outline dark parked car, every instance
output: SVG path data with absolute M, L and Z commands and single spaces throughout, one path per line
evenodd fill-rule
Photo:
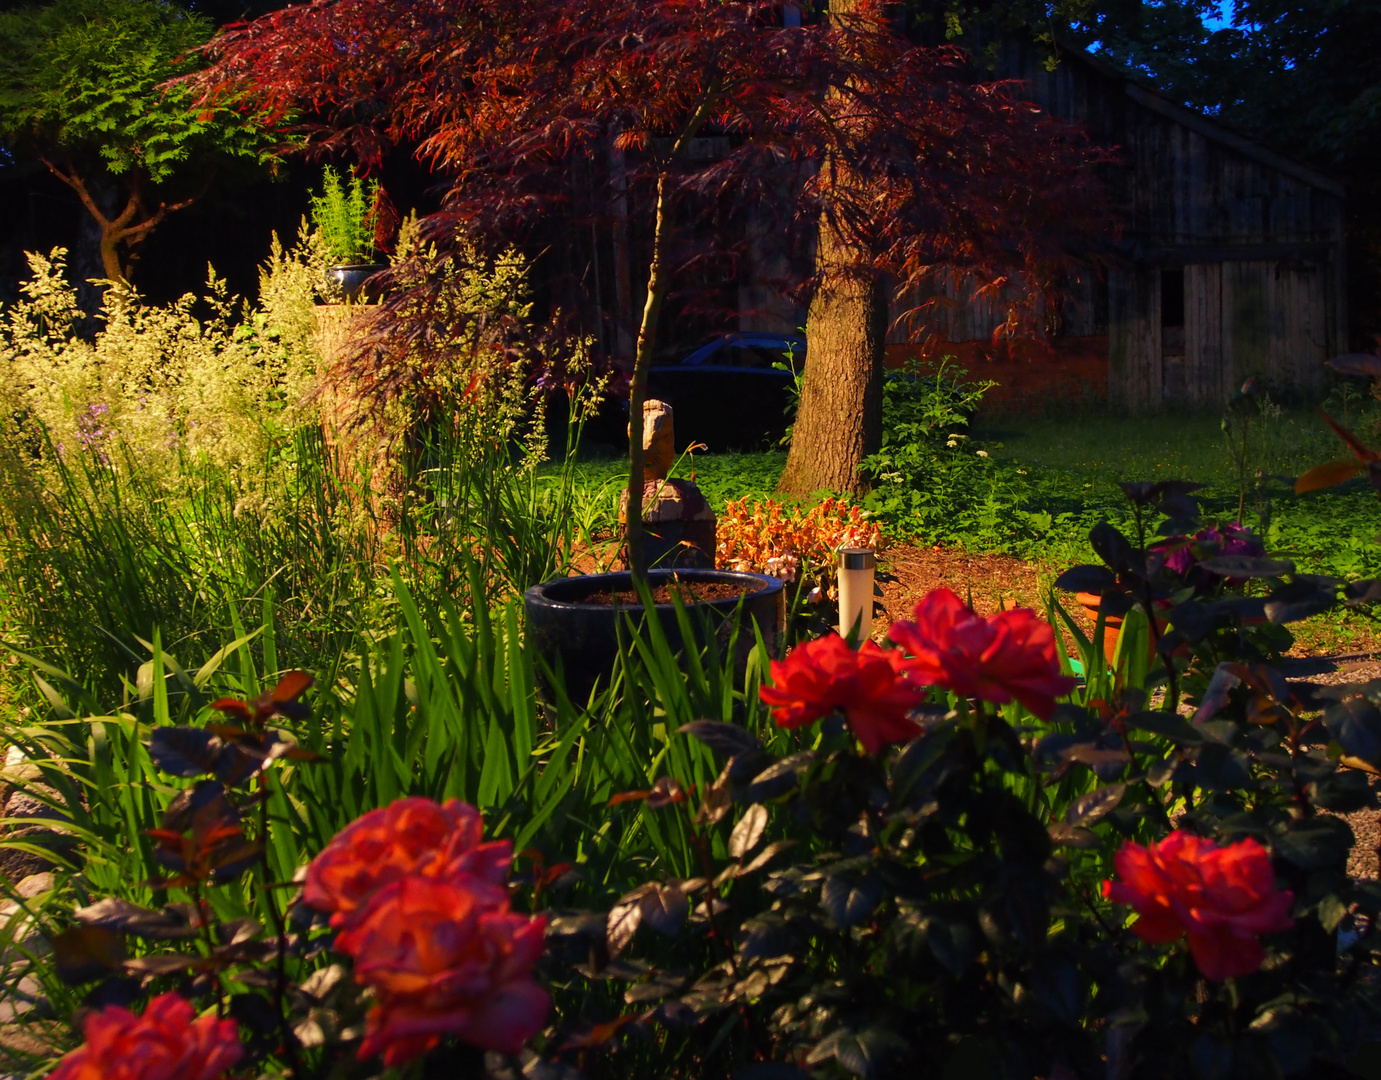
M 677 450 L 694 441 L 706 444 L 711 451 L 756 450 L 777 446 L 789 422 L 785 412 L 794 382 L 792 371 L 772 367 L 782 363 L 801 371 L 807 343 L 797 336 L 737 331 L 719 337 L 674 363 L 654 364 L 649 371 L 648 396 L 666 401 L 674 409 Z

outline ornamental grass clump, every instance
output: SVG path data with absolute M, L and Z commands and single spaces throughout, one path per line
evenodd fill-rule
M 27 255 L 31 277 L 21 285 L 23 299 L 0 314 L 0 406 L 0 462 L 12 491 L 31 488 L 24 478 L 35 469 L 51 478 L 59 460 L 74 468 L 85 453 L 114 470 L 134 468 L 172 488 L 178 484 L 184 457 L 239 472 L 247 482 L 275 436 L 316 419 L 311 397 L 320 365 L 314 312 L 315 286 L 324 265 L 315 247 L 305 239 L 289 251 L 276 241 L 261 272 L 259 301 L 255 305 L 237 304 L 212 270 L 203 296 L 187 295 L 166 306 L 149 305 L 126 287 L 106 289 L 98 330 L 90 340 L 79 332 L 83 317 L 74 287 L 66 280 L 66 251 Z

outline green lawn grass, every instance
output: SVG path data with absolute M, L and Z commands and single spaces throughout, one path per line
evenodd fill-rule
M 1300 497 L 1293 494 L 1289 481 L 1312 465 L 1345 455 L 1345 449 L 1313 411 L 1297 410 L 1255 420 L 1250 436 L 1248 491 L 1244 500 L 1218 415 L 1190 415 L 1132 418 L 1084 413 L 1065 418 L 979 420 L 972 430 L 973 447 L 987 450 L 994 464 L 992 492 L 974 492 L 975 501 L 989 500 L 996 522 L 984 530 L 924 536 L 904 519 L 886 521 L 889 534 L 899 541 L 958 543 L 971 551 L 1009 554 L 1038 563 L 1051 572 L 1094 557 L 1087 538 L 1090 528 L 1106 519 L 1131 532 L 1131 513 L 1117 481 L 1184 478 L 1207 485 L 1199 494 L 1206 516 L 1232 520 L 1243 502 L 1243 522 L 1262 533 L 1272 553 L 1294 559 L 1300 571 L 1352 579 L 1381 575 L 1381 499 L 1362 477 L 1332 490 Z M 731 499 L 772 497 L 786 457 L 783 452 L 683 456 L 672 475 L 693 477 L 717 512 Z M 620 459 L 607 458 L 580 465 L 584 493 L 606 507 L 610 530 L 627 465 Z M 1372 639 L 1369 624 L 1354 613 L 1340 611 L 1311 624 L 1308 633 L 1338 648 L 1366 646 Z M 1378 417 L 1370 414 L 1348 420 L 1363 438 L 1371 438 Z
M 760 500 L 775 496 L 775 489 L 786 460 L 785 451 L 682 455 L 672 470 L 672 476 L 694 480 L 716 513 L 720 513 L 728 501 L 746 497 Z M 598 503 L 606 515 L 603 525 L 607 530 L 613 527 L 620 493 L 627 483 L 627 463 L 623 458 L 601 457 L 580 462 L 577 471 L 584 498 Z M 554 475 L 560 466 L 549 462 L 542 470 L 548 475 Z
M 1207 515 L 1235 519 L 1241 504 L 1243 523 L 1261 532 L 1272 550 L 1296 558 L 1302 570 L 1352 577 L 1381 573 L 1381 546 L 1374 542 L 1381 529 L 1381 501 L 1363 477 L 1326 492 L 1296 497 L 1291 488 L 1292 478 L 1317 463 L 1346 455 L 1345 449 L 1313 411 L 1290 412 L 1260 423 L 1252 433 L 1246 496 L 1242 492 L 1218 416 L 1192 415 L 1134 420 L 1112 417 L 1082 416 L 1062 421 L 1045 419 L 1025 423 L 995 422 L 975 426 L 974 434 L 1002 465 L 1025 471 L 1025 511 L 1048 511 L 1055 517 L 1048 535 L 1024 538 L 1010 545 L 1024 555 L 1038 549 L 1065 557 L 1087 555 L 1086 530 L 1104 517 L 1116 523 L 1129 521 L 1127 506 L 1116 483 L 1121 480 L 1189 479 L 1207 485 L 1198 495 Z M 1363 432 L 1375 424 L 1369 416 L 1356 426 Z

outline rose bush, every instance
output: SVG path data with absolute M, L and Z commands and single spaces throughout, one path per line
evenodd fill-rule
M 943 588 L 932 591 L 915 606 L 914 620 L 893 623 L 888 637 L 910 654 L 904 668 L 912 679 L 923 685 L 940 687 L 966 697 L 1002 704 L 1015 700 L 1043 719 L 1049 719 L 1057 698 L 1070 693 L 1078 680 L 1062 675 L 1052 627 L 1029 609 L 1004 610 L 990 619 L 977 615 L 950 590 Z
M 771 661 L 772 685 L 760 688 L 761 700 L 771 707 L 774 721 L 783 728 L 796 728 L 824 718 L 836 710 L 842 710 L 849 727 L 870 754 L 876 754 L 886 744 L 909 741 L 919 730 L 908 714 L 926 698 L 925 690 L 900 678 L 902 657 L 895 650 L 884 650 L 869 640 L 855 651 L 836 633 L 797 646 L 784 661 Z
M 1365 770 L 1381 765 L 1381 687 L 1313 688 L 1286 680 L 1275 665 L 1289 638 L 1281 624 L 1336 603 L 1337 582 L 1292 575 L 1289 563 L 1246 553 L 1204 554 L 1205 573 L 1248 580 L 1244 592 L 1192 594 L 1151 547 L 1165 536 L 1198 536 L 1189 484 L 1125 484 L 1136 511 L 1136 538 L 1101 524 L 1090 539 L 1108 566 L 1079 568 L 1072 576 L 1126 596 L 1124 634 L 1149 634 L 1143 610 L 1169 601 L 1170 624 L 1153 650 L 1134 649 L 1117 670 L 1053 599 L 1049 611 L 1066 635 L 1028 611 L 980 617 L 947 591 L 934 592 L 888 634 L 897 649 L 865 644 L 853 657 L 837 635 L 807 642 L 767 668 L 757 696 L 767 710 L 684 723 L 681 730 L 721 756 L 717 776 L 688 753 L 657 784 L 687 797 L 634 800 L 644 828 L 691 835 L 692 873 L 654 867 L 598 917 L 564 915 L 552 923 L 553 951 L 580 959 L 586 995 L 557 1007 L 582 1019 L 561 1060 L 607 1077 L 629 1075 L 628 1062 L 655 1062 L 648 1075 L 909 1079 L 923 1062 L 946 1075 L 1232 1080 L 1271 1075 L 1320 1079 L 1339 1074 L 1380 1010 L 1374 975 L 1381 961 L 1381 889 L 1346 872 L 1354 837 L 1340 813 L 1377 805 Z M 896 732 L 865 739 L 867 709 L 884 714 Z M 1079 653 L 1083 685 L 1063 673 L 1062 643 Z M 930 707 L 915 710 L 911 693 L 929 688 Z M 1381 596 L 1379 583 L 1361 582 L 1350 593 Z M 951 694 L 948 714 L 936 707 L 934 690 Z M 650 1031 L 669 1051 L 648 1050 Z M 897 747 L 903 724 L 916 733 Z
M 1220 556 L 1244 556 L 1257 559 L 1266 555 L 1265 548 L 1259 537 L 1237 521 L 1224 524 L 1207 526 L 1190 536 L 1173 536 L 1151 546 L 1151 551 L 1164 556 L 1164 567 L 1201 593 L 1212 591 L 1218 584 L 1240 585 L 1248 579 L 1218 576 L 1201 566 L 1204 561 Z
M 1114 860 L 1119 880 L 1103 882 L 1103 896 L 1132 907 L 1139 915 L 1131 930 L 1149 944 L 1167 944 L 1186 936 L 1196 965 L 1205 978 L 1219 980 L 1250 974 L 1260 969 L 1266 955 L 1259 936 L 1291 929 L 1292 892 L 1275 888 L 1275 875 L 1267 851 L 1251 837 L 1223 847 L 1179 828 L 1163 840 L 1143 846 L 1128 841 L 1119 850 Z
M 330 915 L 332 928 L 340 929 L 383 888 L 406 876 L 450 877 L 459 874 L 471 875 L 487 883 L 500 886 L 507 878 L 512 858 L 511 841 L 482 842 L 482 820 L 477 809 L 454 798 L 441 805 L 428 798 L 404 798 L 365 814 L 339 833 L 308 866 L 303 893 L 304 903 Z
M 150 1001 L 141 1016 L 122 1007 L 111 1006 L 89 1013 L 83 1025 L 86 1043 L 64 1057 L 49 1080 L 217 1080 L 238 1063 L 243 1055 L 236 1021 L 208 1016 L 197 1017 L 193 1005 L 177 993 L 165 993 Z

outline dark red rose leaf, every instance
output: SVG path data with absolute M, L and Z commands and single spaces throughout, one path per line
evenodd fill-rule
M 204 776 L 215 771 L 223 743 L 211 732 L 205 729 L 185 726 L 155 728 L 150 734 L 148 752 L 155 765 L 162 770 L 178 777 Z
M 706 719 L 701 719 L 683 725 L 678 729 L 681 733 L 690 735 L 713 750 L 730 757 L 741 752 L 760 748 L 761 744 L 757 737 L 745 728 L 735 724 Z
M 679 934 L 689 914 L 689 901 L 686 893 L 679 885 L 670 884 L 655 886 L 642 894 L 639 902 L 642 914 L 642 921 L 663 935 L 672 936 Z
M 1065 815 L 1065 824 L 1072 826 L 1088 826 L 1096 822 L 1116 808 L 1126 793 L 1126 785 L 1119 783 L 1099 788 L 1076 799 L 1068 808 Z
M 77 921 L 85 925 L 156 940 L 181 940 L 195 937 L 198 931 L 182 911 L 165 908 L 161 911 L 143 907 L 119 898 L 109 897 L 88 906 L 77 909 L 73 914 Z
M 611 910 L 606 921 L 606 932 L 610 957 L 617 957 L 632 939 L 642 921 L 643 913 L 641 902 L 642 890 L 636 890 Z
M 142 974 L 159 976 L 170 975 L 189 970 L 212 970 L 219 965 L 213 959 L 196 955 L 177 953 L 158 953 L 126 960 L 123 965 L 125 970 Z
M 178 833 L 182 833 L 209 821 L 220 821 L 231 822 L 239 820 L 239 812 L 227 801 L 225 790 L 221 783 L 213 780 L 202 780 L 177 794 L 166 808 L 160 824 L 162 830 Z
M 122 937 L 113 930 L 96 926 L 79 926 L 60 933 L 51 939 L 56 973 L 67 983 L 79 984 L 96 980 L 120 968 L 125 958 L 125 947 Z

